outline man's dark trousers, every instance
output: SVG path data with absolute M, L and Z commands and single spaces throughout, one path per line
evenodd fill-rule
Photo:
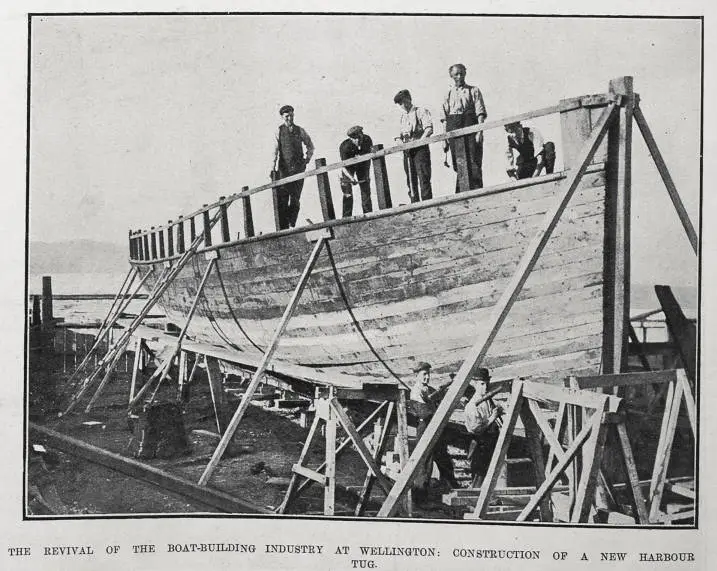
M 343 196 L 342 209 L 342 218 L 351 217 L 353 214 L 353 185 L 342 180 L 341 183 L 341 188 Z M 360 189 L 362 208 L 364 214 L 372 211 L 371 191 L 370 186 L 370 180 L 367 180 L 358 184 Z
M 428 145 L 419 147 L 404 152 L 404 169 L 406 173 L 409 195 L 412 203 L 415 202 L 428 200 L 432 198 L 431 174 L 432 176 L 430 151 Z

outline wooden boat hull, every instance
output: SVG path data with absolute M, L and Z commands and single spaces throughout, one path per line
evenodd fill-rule
M 371 379 L 408 377 L 415 361 L 430 361 L 439 376 L 456 371 L 513 273 L 522 254 L 557 197 L 564 176 L 550 177 L 547 182 L 509 185 L 436 199 L 427 203 L 399 207 L 363 216 L 218 245 L 217 269 L 211 273 L 188 331 L 191 337 L 255 357 L 268 344 L 299 279 L 313 246 L 306 235 L 317 228 L 330 227 L 334 236 L 322 252 L 277 351 L 277 360 Z M 492 370 L 494 378 L 545 377 L 559 381 L 568 374 L 597 373 L 602 355 L 605 210 L 605 170 L 602 164 L 589 168 L 483 363 Z M 199 254 L 185 266 L 158 303 L 171 321 L 181 326 L 192 304 L 208 261 Z M 151 289 L 159 277 L 162 264 L 158 264 L 145 284 Z M 138 262 L 142 276 L 153 264 Z

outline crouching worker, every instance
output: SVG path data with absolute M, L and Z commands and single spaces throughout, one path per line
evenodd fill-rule
M 510 177 L 517 180 L 539 176 L 546 165 L 545 157 L 546 153 L 543 137 L 539 131 L 532 127 L 524 127 L 519 121 L 504 125 L 507 136 L 506 156 L 507 160 L 507 172 Z M 550 173 L 554 164 L 554 146 L 551 142 L 551 152 L 552 162 L 550 166 Z
M 408 406 L 409 410 L 418 420 L 416 434 L 417 442 L 421 438 L 436 411 L 438 405 L 444 396 L 450 382 L 437 389 L 430 386 L 431 364 L 424 362 L 419 362 L 414 369 L 416 379 L 411 389 Z M 420 467 L 414 482 L 415 499 L 420 500 L 426 497 L 428 490 L 434 461 L 437 465 L 441 481 L 445 482 L 452 488 L 457 488 L 458 484 L 455 478 L 452 461 L 447 448 L 447 443 L 441 434 L 431 454 L 427 457 L 424 466 Z
M 480 487 L 485 477 L 498 439 L 500 419 L 503 413 L 502 407 L 495 405 L 491 398 L 485 399 L 490 381 L 490 375 L 488 369 L 480 368 L 473 388 L 473 394 L 465 393 L 469 398 L 464 410 L 464 421 L 466 429 L 473 437 L 468 452 L 468 459 L 470 463 L 472 479 L 471 487 Z

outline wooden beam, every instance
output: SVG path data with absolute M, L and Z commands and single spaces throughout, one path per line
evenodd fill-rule
M 336 218 L 331 192 L 328 173 L 325 173 L 317 175 L 317 183 L 320 203 L 323 219 L 325 221 L 332 220 Z M 320 168 L 326 165 L 326 158 L 318 158 L 315 162 L 316 168 Z
M 227 426 L 228 418 L 228 405 L 226 397 L 222 384 L 222 375 L 218 360 L 212 357 L 206 356 L 205 361 L 210 391 L 217 428 L 219 434 L 223 433 Z
M 199 504 L 228 513 L 255 513 L 268 514 L 272 512 L 261 506 L 235 497 L 222 491 L 198 486 L 191 482 L 153 467 L 102 449 L 34 423 L 29 423 L 30 438 L 44 443 L 48 446 L 100 465 L 156 486 L 166 491 L 179 495 Z
M 536 402 L 527 398 L 527 406 L 523 405 L 521 408 L 521 419 L 524 426 L 533 464 L 533 469 L 535 476 L 536 486 L 540 486 L 545 480 L 545 462 L 539 432 L 546 430 L 538 425 L 538 417 L 542 418 L 542 414 Z M 540 504 L 541 521 L 553 522 L 553 515 L 550 498 L 547 495 Z M 558 448 L 562 453 L 562 447 L 558 444 Z M 553 434 L 549 427 L 548 428 L 548 433 Z
M 309 430 L 308 435 L 296 464 L 297 465 L 301 466 L 310 448 L 311 443 L 318 427 L 320 419 L 318 415 L 315 415 Z M 281 505 L 277 509 L 277 513 L 283 514 L 294 497 L 296 487 L 298 480 L 298 476 L 296 472 L 293 472 L 290 482 Z
M 337 423 L 336 410 L 330 406 L 326 406 L 326 411 L 327 415 L 325 421 L 325 436 L 326 440 L 325 451 L 325 464 L 326 462 L 325 474 L 326 480 L 324 486 L 324 515 L 334 515 L 335 511 L 336 468 L 336 435 Z
M 675 341 L 687 375 L 692 381 L 696 380 L 697 352 L 697 336 L 696 325 L 687 319 L 669 286 L 655 285 L 655 292 L 664 313 L 668 329 Z
M 636 522 L 642 524 L 649 524 L 649 517 L 644 496 L 640 487 L 639 477 L 626 427 L 624 422 L 615 424 L 620 444 L 624 465 L 637 515 Z
M 666 188 L 670 198 L 676 211 L 695 254 L 698 254 L 698 238 L 695 230 L 681 200 L 673 180 L 640 107 L 637 105 L 634 109 L 634 117 L 645 142 Z
M 322 235 L 317 241 L 289 302 L 257 369 L 248 387 L 238 408 L 235 412 L 210 461 L 199 480 L 199 485 L 206 485 L 226 449 L 250 403 L 252 397 L 257 388 L 269 362 L 277 349 L 279 341 L 285 330 L 287 325 L 297 306 L 306 285 L 325 243 L 328 238 Z
M 634 105 L 633 78 L 628 76 L 611 80 L 609 87 L 610 93 L 623 98 L 618 116 L 610 128 L 608 135 L 606 192 L 605 197 L 604 300 L 605 306 L 604 311 L 602 369 L 604 373 L 621 373 L 627 365 L 627 354 L 630 300 L 630 226 L 632 130 L 632 110 Z
M 392 208 L 392 203 L 389 182 L 386 165 L 386 161 L 384 156 L 377 156 L 371 159 L 374 174 L 378 208 L 380 210 Z M 377 153 L 383 150 L 383 145 L 379 144 L 372 147 L 372 153 Z
M 374 447 L 373 456 L 374 462 L 379 463 L 385 451 L 388 440 L 389 429 L 392 423 L 395 402 L 389 402 L 388 407 L 380 433 Z M 366 476 L 362 490 L 360 499 L 356 507 L 354 512 L 356 516 L 362 516 L 371 493 L 376 478 L 371 470 L 369 469 Z
M 311 469 L 305 467 L 297 463 L 292 466 L 292 470 L 294 473 L 316 482 L 322 485 L 326 485 L 327 481 L 327 477 L 323 474 Z
M 675 370 L 666 370 L 664 371 L 658 371 L 627 373 L 596 375 L 574 377 L 575 381 L 580 389 L 611 388 L 615 387 L 638 386 L 643 386 L 649 384 L 661 384 L 676 381 L 677 375 Z
M 479 333 L 476 341 L 469 351 L 455 378 L 409 460 L 379 512 L 379 517 L 387 517 L 393 514 L 402 495 L 410 485 L 418 468 L 427 458 L 448 422 L 451 413 L 456 406 L 470 381 L 471 372 L 481 363 L 537 261 L 567 205 L 580 183 L 583 174 L 611 122 L 615 109 L 614 102 L 606 108 L 590 138 L 581 152 L 579 166 L 569 176 L 565 183 L 565 190 L 545 216 L 542 226 L 527 248 L 519 263 L 513 276 L 493 309 L 491 316 Z
M 243 196 L 241 199 L 242 203 L 243 219 L 243 232 L 245 238 L 253 237 L 255 234 L 252 209 L 250 196 Z M 243 186 L 242 191 L 248 190 L 248 186 Z
M 697 433 L 697 418 L 696 405 L 691 386 L 686 374 L 685 370 L 679 369 L 677 372 L 677 383 L 682 384 L 683 399 L 685 403 L 692 432 L 695 437 Z

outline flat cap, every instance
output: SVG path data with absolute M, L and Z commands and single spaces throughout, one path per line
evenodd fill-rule
M 294 110 L 293 106 L 289 105 L 284 105 L 280 108 L 279 113 L 280 115 L 284 115 L 282 114 L 289 112 L 294 112 Z
M 411 97 L 409 90 L 403 89 L 398 92 L 394 97 L 394 103 L 400 103 L 405 99 L 410 99 Z
M 347 130 L 347 136 L 352 137 L 358 137 L 363 131 L 363 130 L 362 126 L 361 126 L 355 125 L 357 126 L 353 126 Z
M 413 370 L 415 374 L 421 371 L 429 371 L 431 370 L 431 366 L 429 363 L 425 362 L 420 362 L 416 364 L 416 365 Z
M 481 367 L 477 369 L 475 376 L 476 379 L 481 381 L 488 382 L 490 381 L 490 373 L 488 369 L 483 367 Z

